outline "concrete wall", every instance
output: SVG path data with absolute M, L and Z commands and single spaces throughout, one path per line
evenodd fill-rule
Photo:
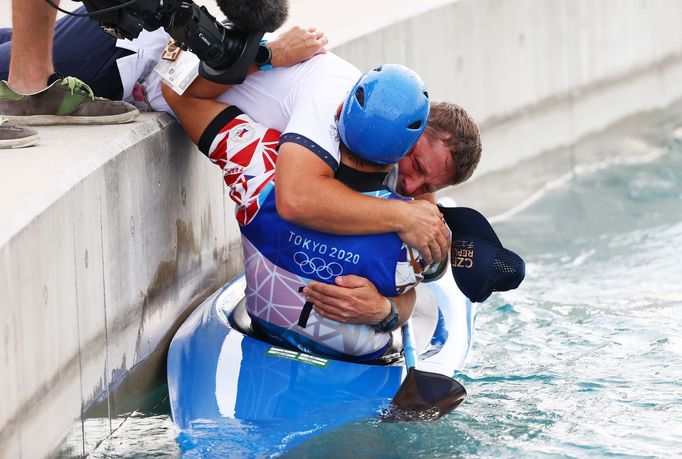
M 589 133 L 600 130 L 629 114 L 663 107 L 682 96 L 682 2 L 666 0 L 465 0 L 445 3 L 430 11 L 387 25 L 372 33 L 345 41 L 335 48 L 336 52 L 365 70 L 384 62 L 396 62 L 411 66 L 425 79 L 433 99 L 453 101 L 467 109 L 482 126 L 485 155 L 477 171 L 478 175 L 508 167 L 539 152 L 569 144 Z M 351 12 L 363 11 L 360 6 L 346 5 Z
M 219 171 L 193 150 L 177 126 L 165 116 L 149 115 L 132 125 L 85 128 L 42 128 L 43 146 L 28 152 L 0 153 L 0 343 L 0 457 L 35 457 L 53 451 L 71 428 L 74 455 L 89 451 L 116 426 L 117 414 L 130 407 L 126 395 L 114 391 L 131 370 L 138 389 L 163 374 L 165 346 L 178 323 L 202 298 L 241 269 L 237 227 L 232 222 Z M 433 98 L 454 100 L 469 110 L 483 126 L 485 155 L 478 174 L 513 166 L 521 160 L 575 140 L 631 114 L 669 104 L 682 96 L 682 2 L 667 0 L 476 0 L 415 2 L 404 0 L 348 1 L 330 5 L 306 0 L 293 0 L 291 23 L 316 24 L 328 32 L 337 52 L 365 70 L 383 62 L 402 62 L 416 69 L 428 83 Z M 95 402 L 98 427 L 82 413 Z
M 0 457 L 32 457 L 44 455 L 58 446 L 71 426 L 94 401 L 98 401 L 100 429 L 89 427 L 81 443 L 93 447 L 116 426 L 116 416 L 131 409 L 127 397 L 113 392 L 129 370 L 142 361 L 148 362 L 157 384 L 165 364 L 164 354 L 172 332 L 191 308 L 242 269 L 237 227 L 229 225 L 231 208 L 226 206 L 220 172 L 192 150 L 180 127 L 166 115 L 147 115 L 134 125 L 91 128 L 80 127 L 40 129 L 44 139 L 49 133 L 68 139 L 88 131 L 89 143 L 76 146 L 90 151 L 87 159 L 62 170 L 52 187 L 66 190 L 58 199 L 45 207 L 0 247 L 0 327 L 3 345 L 0 350 L 1 387 L 4 395 L 0 400 Z M 22 154 L 27 161 L 33 155 L 51 154 L 56 164 L 67 149 L 51 149 L 48 141 L 34 150 L 15 150 L 7 155 Z M 94 139 L 101 141 L 99 149 L 92 146 Z M 82 433 L 78 420 L 73 431 Z M 9 231 L 7 220 L 3 229 Z

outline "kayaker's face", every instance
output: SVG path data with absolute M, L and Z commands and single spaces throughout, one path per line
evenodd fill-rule
M 427 193 L 431 193 L 448 186 L 454 183 L 455 165 L 451 154 L 445 142 L 440 139 L 431 139 L 426 135 L 422 135 L 410 153 L 399 162 L 399 172 L 396 192 L 404 196 L 415 197 Z

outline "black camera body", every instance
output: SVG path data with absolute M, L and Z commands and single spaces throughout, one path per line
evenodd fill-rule
M 91 19 L 99 22 L 103 31 L 112 36 L 119 39 L 132 39 L 137 38 L 143 29 L 152 31 L 162 26 L 161 20 L 164 10 L 172 11 L 174 4 L 181 3 L 177 0 L 171 0 L 165 4 L 158 0 L 138 0 L 131 2 L 112 0 L 83 0 L 82 2 L 90 14 Z M 112 6 L 118 8 L 112 10 Z
M 229 21 L 222 23 L 216 20 L 205 7 L 201 7 L 189 0 L 82 0 L 92 19 L 98 21 L 103 31 L 116 38 L 136 39 L 143 29 L 151 31 L 163 27 L 181 49 L 193 51 L 201 61 L 199 72 L 202 76 L 214 82 L 226 84 L 239 84 L 246 78 L 248 69 L 255 59 L 264 31 L 254 30 L 252 25 L 240 26 Z

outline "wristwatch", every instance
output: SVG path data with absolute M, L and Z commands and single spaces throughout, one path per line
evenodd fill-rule
M 267 44 L 267 40 L 261 40 L 258 49 L 254 62 L 259 68 L 262 71 L 272 70 L 273 68 L 271 60 L 272 60 L 272 53 L 270 48 Z
M 376 330 L 382 332 L 390 332 L 396 329 L 400 320 L 400 316 L 395 303 L 390 298 L 386 298 L 390 304 L 391 310 L 387 317 L 383 319 L 380 323 L 373 325 Z

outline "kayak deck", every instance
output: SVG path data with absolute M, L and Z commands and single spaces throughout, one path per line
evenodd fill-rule
M 248 317 L 243 310 L 245 279 L 243 275 L 230 282 L 202 303 L 188 318 L 175 335 L 169 350 L 168 363 L 168 384 L 173 420 L 182 429 L 189 429 L 208 421 L 235 420 L 261 426 L 271 422 L 286 421 L 290 429 L 307 429 L 315 419 L 315 432 L 324 424 L 324 430 L 357 419 L 375 416 L 387 407 L 405 375 L 404 365 L 399 361 L 389 365 L 369 365 L 323 358 L 278 347 L 242 333 L 238 328 L 248 328 Z M 438 281 L 419 286 L 417 296 L 419 300 L 413 319 L 421 353 L 418 364 L 420 369 L 450 376 L 462 366 L 471 345 L 476 308 L 457 289 L 451 275 L 447 274 Z M 429 308 L 419 306 L 428 303 L 438 307 L 431 313 L 423 312 Z

